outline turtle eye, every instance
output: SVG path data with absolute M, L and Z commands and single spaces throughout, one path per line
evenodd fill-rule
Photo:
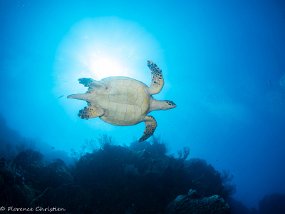
M 174 107 L 176 107 L 176 104 L 172 101 L 167 100 L 166 102 L 169 106 Z

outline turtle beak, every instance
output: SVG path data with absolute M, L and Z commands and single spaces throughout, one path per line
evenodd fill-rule
M 166 100 L 168 101 L 166 101 L 170 109 L 171 108 L 175 108 L 176 106 L 176 104 L 172 101 Z

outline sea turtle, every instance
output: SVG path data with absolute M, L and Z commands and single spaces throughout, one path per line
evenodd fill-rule
M 150 112 L 156 110 L 167 110 L 176 107 L 174 102 L 167 100 L 160 101 L 153 98 L 152 95 L 159 93 L 163 87 L 164 83 L 162 72 L 155 63 L 147 60 L 147 65 L 151 71 L 152 77 L 152 81 L 150 87 L 139 81 L 128 77 L 114 76 L 108 77 L 98 81 L 88 78 L 80 78 L 78 82 L 89 88 L 87 92 L 83 94 L 73 94 L 68 96 L 68 98 L 83 100 L 87 102 L 88 106 L 78 112 L 78 116 L 84 119 L 88 119 L 98 117 L 109 124 L 126 126 L 129 125 L 134 125 L 141 122 L 145 122 L 146 126 L 143 136 L 138 140 L 141 142 L 149 138 L 154 132 L 157 126 L 157 123 L 153 116 L 146 115 Z

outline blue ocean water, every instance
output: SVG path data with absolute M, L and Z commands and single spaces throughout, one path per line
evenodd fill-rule
M 159 111 L 151 113 L 159 124 L 154 136 L 161 138 L 168 148 L 168 153 L 176 155 L 177 151 L 186 146 L 190 148 L 190 158 L 202 158 L 221 171 L 225 170 L 233 175 L 233 182 L 236 186 L 234 197 L 249 207 L 257 207 L 259 201 L 267 194 L 276 192 L 285 194 L 285 62 L 285 2 L 278 0 L 220 1 L 139 1 L 55 0 L 0 0 L 1 98 L 0 112 L 9 127 L 16 131 L 10 135 L 11 139 L 18 134 L 33 141 L 29 143 L 47 154 L 79 152 L 90 142 L 96 143 L 97 138 L 106 134 L 112 138 L 116 144 L 127 145 L 140 137 L 144 129 L 144 123 L 129 127 L 111 126 L 98 119 L 85 121 L 77 117 L 77 112 L 87 104 L 83 102 L 65 99 L 67 95 L 86 91 L 77 83 L 77 78 L 93 76 L 99 78 L 111 75 L 128 75 L 149 84 L 151 77 L 146 64 L 147 59 L 152 59 L 162 70 L 166 81 L 162 92 L 154 97 L 158 99 L 174 100 L 178 107 L 168 111 Z

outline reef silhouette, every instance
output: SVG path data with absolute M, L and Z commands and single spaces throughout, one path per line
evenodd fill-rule
M 26 207 L 52 207 L 64 207 L 68 212 L 75 213 L 183 213 L 180 206 L 179 211 L 175 211 L 178 204 L 184 204 L 186 210 L 194 204 L 186 204 L 182 201 L 178 202 L 182 197 L 178 195 L 186 194 L 191 188 L 199 193 L 192 200 L 200 213 L 205 213 L 206 206 L 213 207 L 212 201 L 205 199 L 211 197 L 219 197 L 227 199 L 233 191 L 232 187 L 224 183 L 226 176 L 224 176 L 204 161 L 199 159 L 187 159 L 190 150 L 185 149 L 182 155 L 177 158 L 166 155 L 165 145 L 157 141 L 140 143 L 135 142 L 129 146 L 112 145 L 108 138 L 102 138 L 103 140 L 101 148 L 85 154 L 71 166 L 67 166 L 62 160 L 58 159 L 50 163 L 46 163 L 42 154 L 30 149 L 22 151 L 11 160 L 1 158 L 0 179 L 1 191 L 0 195 L 1 205 L 5 206 Z M 224 210 L 229 210 L 228 204 L 224 200 L 219 207 Z M 202 204 L 203 209 L 196 204 Z
M 189 148 L 183 148 L 176 157 L 167 155 L 166 145 L 155 138 L 150 142 L 135 142 L 128 146 L 113 145 L 110 137 L 105 136 L 100 139 L 101 147 L 90 152 L 82 154 L 73 164 L 66 164 L 62 159 L 57 159 L 50 162 L 38 151 L 22 147 L 15 156 L 15 149 L 9 149 L 13 152 L 9 156 L 4 151 L 3 147 L 0 154 L 0 205 L 6 207 L 55 207 L 66 210 L 66 213 L 81 213 L 108 214 L 112 213 L 121 214 L 158 214 L 162 213 L 173 214 L 182 214 L 186 213 L 205 214 L 209 213 L 222 214 L 226 213 L 241 214 L 266 214 L 273 210 L 275 214 L 284 213 L 284 195 L 274 195 L 268 196 L 261 201 L 259 210 L 250 210 L 232 198 L 235 189 L 229 173 L 219 172 L 204 160 L 189 157 L 190 152 Z M 1 140 L 4 145 L 14 140 L 2 136 Z M 16 135 L 15 139 L 22 143 L 22 138 Z

